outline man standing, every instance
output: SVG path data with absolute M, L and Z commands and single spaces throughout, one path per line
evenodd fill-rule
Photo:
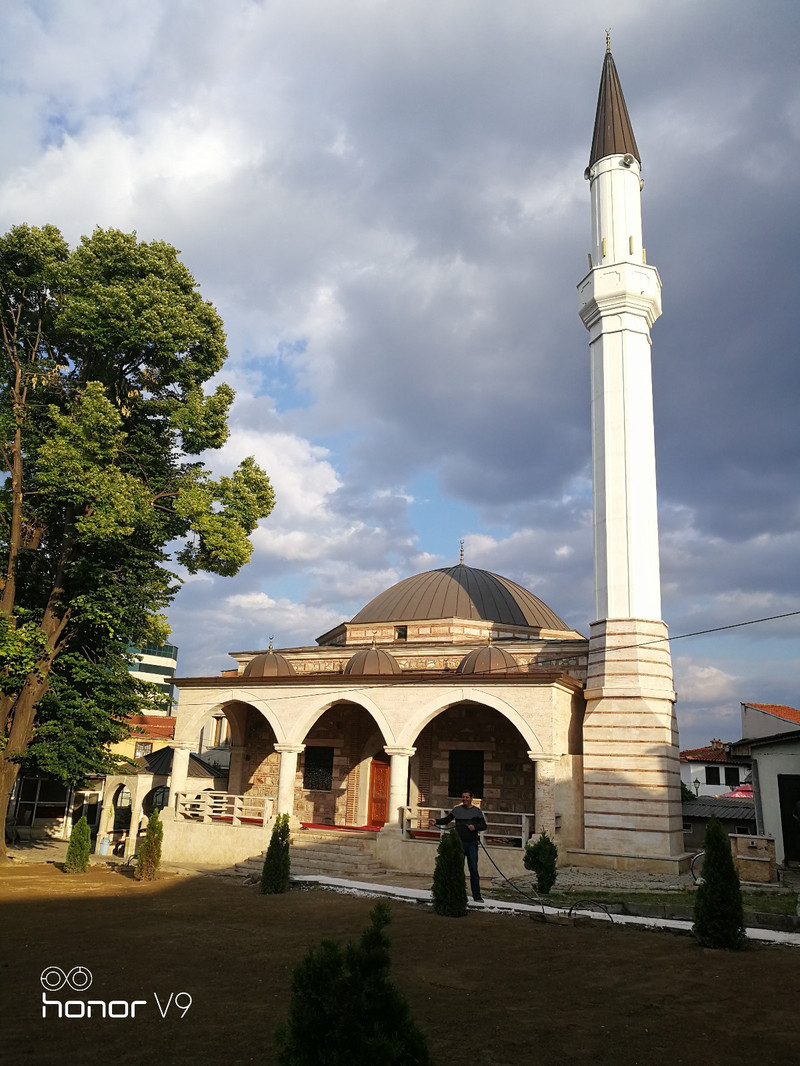
M 462 802 L 442 818 L 434 820 L 430 823 L 441 827 L 453 822 L 461 842 L 469 871 L 471 890 L 474 901 L 483 902 L 478 871 L 478 859 L 479 833 L 486 830 L 487 823 L 480 809 L 473 804 L 473 795 L 466 790 L 461 796 Z

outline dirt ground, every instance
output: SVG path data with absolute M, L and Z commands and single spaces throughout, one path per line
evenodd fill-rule
M 17 1064 L 151 1063 L 208 1066 L 274 1062 L 273 1031 L 286 1015 L 290 972 L 308 948 L 324 937 L 351 939 L 365 926 L 373 901 L 319 890 L 294 890 L 285 896 L 266 896 L 227 878 L 168 876 L 152 884 L 135 883 L 128 871 L 94 867 L 87 875 L 67 875 L 54 865 L 32 864 L 0 868 L 3 1060 Z M 755 947 L 733 954 L 700 949 L 690 937 L 588 922 L 565 926 L 472 910 L 464 919 L 441 918 L 422 905 L 392 903 L 393 975 L 428 1037 L 436 1066 L 516 1066 L 520 1064 L 697 1064 L 726 1066 L 740 1058 L 762 1063 L 794 1063 L 800 1041 L 800 951 L 791 948 Z M 49 967 L 92 973 L 91 989 L 44 992 L 40 978 Z M 116 1004 L 105 1009 L 123 1017 L 80 1016 L 88 999 Z M 131 1018 L 129 1002 L 143 1000 Z

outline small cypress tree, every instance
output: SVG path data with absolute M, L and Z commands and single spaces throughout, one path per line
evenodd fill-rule
M 694 907 L 694 934 L 703 946 L 714 948 L 736 949 L 742 946 L 745 936 L 743 908 L 739 878 L 734 865 L 729 839 L 718 820 L 712 816 L 707 825 L 703 843 L 705 853 L 702 869 L 702 880 L 697 889 Z
M 140 849 L 134 875 L 136 880 L 154 880 L 161 861 L 161 853 L 163 837 L 163 827 L 158 810 L 154 809 L 149 817 L 144 839 Z
M 435 913 L 447 916 L 460 917 L 466 915 L 468 910 L 464 868 L 464 854 L 462 845 L 456 830 L 442 833 L 437 852 L 432 887 L 432 902 Z
M 84 815 L 74 825 L 71 831 L 66 857 L 65 870 L 70 873 L 83 873 L 88 871 L 91 848 L 91 837 L 90 828 Z
M 274 894 L 288 892 L 290 885 L 290 848 L 289 839 L 290 831 L 288 814 L 279 814 L 276 818 L 271 835 L 263 866 L 260 884 L 260 890 L 262 894 Z
M 336 942 L 324 940 L 299 963 L 294 972 L 288 1022 L 276 1031 L 279 1066 L 350 1066 L 375 1063 L 381 1066 L 429 1066 L 430 1060 L 425 1036 L 413 1021 L 406 1000 L 390 980 L 390 941 L 384 930 L 390 921 L 389 907 L 379 901 L 371 911 L 370 922 L 357 943 L 348 943 L 344 950 Z
M 557 865 L 558 849 L 555 843 L 543 829 L 535 843 L 526 845 L 523 861 L 525 868 L 535 872 L 538 891 L 544 895 L 548 894 L 555 883 L 557 875 Z

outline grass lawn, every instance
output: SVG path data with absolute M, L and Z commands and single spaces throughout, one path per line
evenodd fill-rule
M 97 1063 L 214 1066 L 274 1063 L 273 1029 L 286 1015 L 292 970 L 308 949 L 325 937 L 341 940 L 356 937 L 367 923 L 372 901 L 313 889 L 268 897 L 225 878 L 168 876 L 154 883 L 136 883 L 128 872 L 95 867 L 86 875 L 67 875 L 54 865 L 34 864 L 0 868 L 3 933 L 0 944 L 5 1062 L 67 1065 Z M 701 949 L 691 938 L 586 920 L 567 926 L 472 910 L 463 920 L 438 917 L 426 906 L 392 903 L 393 976 L 426 1034 L 437 1066 L 531 1066 L 548 1063 L 629 1066 L 730 1066 L 734 1048 L 748 1046 L 759 1062 L 794 1062 L 800 1040 L 797 1008 L 799 949 L 750 945 L 737 954 Z M 140 999 L 136 1017 L 60 1017 L 52 1004 L 43 1018 L 43 995 L 77 1014 L 87 999 L 123 1005 Z M 89 992 L 44 992 L 39 978 L 49 967 L 92 973 Z

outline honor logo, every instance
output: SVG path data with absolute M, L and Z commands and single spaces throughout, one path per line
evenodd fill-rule
M 85 966 L 76 966 L 67 971 L 55 966 L 45 967 L 40 976 L 40 983 L 45 990 L 42 995 L 42 1018 L 53 1017 L 72 1019 L 93 1018 L 125 1019 L 136 1017 L 136 1009 L 146 1007 L 150 1000 L 113 1000 L 109 1001 L 98 999 L 48 999 L 47 993 L 54 993 L 66 987 L 75 992 L 85 992 L 91 987 L 93 980 L 92 973 Z M 163 1020 L 173 1005 L 184 1018 L 192 1004 L 192 996 L 187 992 L 170 993 L 164 1004 L 155 991 L 152 995 Z

